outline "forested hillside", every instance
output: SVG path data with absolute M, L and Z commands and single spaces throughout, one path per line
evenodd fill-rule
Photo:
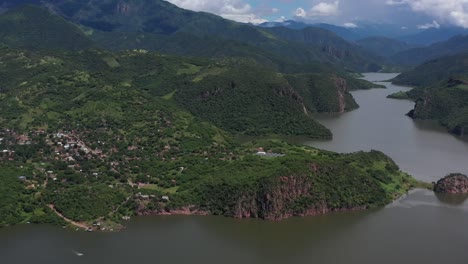
M 181 9 L 165 1 L 159 0 L 130 1 L 118 0 L 55 1 L 45 1 L 32 1 L 63 17 L 69 21 L 82 26 L 88 35 L 103 48 L 117 50 L 139 48 L 149 49 L 155 51 L 185 56 L 200 56 L 216 58 L 233 56 L 242 57 L 246 56 L 255 58 L 266 65 L 274 66 L 279 70 L 283 64 L 306 64 L 316 62 L 322 62 L 342 66 L 358 71 L 375 71 L 381 69 L 381 60 L 361 50 L 358 45 L 349 43 L 332 33 L 321 29 L 306 29 L 302 32 L 291 29 L 276 34 L 267 29 L 247 24 L 238 23 L 207 13 L 190 11 Z M 320 36 L 322 41 L 311 43 L 288 38 L 292 35 L 301 35 L 311 30 L 315 31 L 310 35 Z M 13 1 L 6 1 L 11 3 L 10 8 L 17 6 Z
M 414 179 L 400 171 L 393 161 L 380 152 L 340 154 L 268 140 L 240 144 L 233 139 L 236 134 L 259 135 L 300 135 L 312 138 L 329 139 L 332 133 L 313 119 L 312 114 L 318 112 L 342 113 L 359 107 L 350 94 L 351 90 L 373 88 L 374 84 L 354 78 L 350 70 L 377 66 L 353 51 L 355 47 L 326 32 L 303 31 L 293 33 L 306 38 L 289 40 L 252 26 L 231 22 L 209 14 L 186 11 L 162 1 L 60 1 L 40 1 L 64 19 L 35 6 L 24 6 L 1 15 L 0 22 L 12 28 L 0 28 L 0 109 L 0 226 L 29 222 L 68 225 L 89 229 L 117 229 L 122 220 L 134 215 L 157 214 L 219 214 L 241 218 L 249 217 L 278 220 L 292 216 L 314 215 L 330 212 L 365 209 L 382 205 L 403 194 L 418 184 Z M 155 43 L 164 43 L 157 50 L 171 46 L 188 53 L 186 58 L 150 51 Z M 112 44 L 122 44 L 119 51 L 111 51 Z M 336 40 L 322 46 L 317 45 L 329 38 Z M 99 40 L 100 48 L 89 37 Z M 139 37 L 125 42 L 129 36 Z
M 393 81 L 398 84 L 416 86 L 412 91 L 407 92 L 405 96 L 416 101 L 415 109 L 409 115 L 417 119 L 432 119 L 438 121 L 449 129 L 453 133 L 460 135 L 466 135 L 468 127 L 468 67 L 467 63 L 468 55 L 465 53 L 453 56 L 443 57 L 423 64 L 410 71 L 397 76 Z

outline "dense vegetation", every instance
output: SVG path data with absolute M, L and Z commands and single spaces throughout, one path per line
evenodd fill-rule
M 436 43 L 426 47 L 415 48 L 400 52 L 391 57 L 391 62 L 398 65 L 410 65 L 415 66 L 441 57 L 454 55 L 468 51 L 468 36 L 460 35 L 461 36 L 456 36 L 446 41 Z
M 389 57 L 398 53 L 417 47 L 416 45 L 409 44 L 405 42 L 394 39 L 383 37 L 370 37 L 356 41 L 359 45 L 368 51 L 383 57 Z
M 175 58 L 139 50 L 114 53 L 93 50 L 76 52 L 62 51 L 31 52 L 2 47 L 0 51 L 1 73 L 4 81 L 0 98 L 2 112 L 0 123 L 2 128 L 0 149 L 8 151 L 0 159 L 13 166 L 28 163 L 31 177 L 22 184 L 18 179 L 19 172 L 11 173 L 2 168 L 2 174 L 10 175 L 9 189 L 15 193 L 30 192 L 15 199 L 31 199 L 13 204 L 34 203 L 32 209 L 6 207 L 4 225 L 26 221 L 39 222 L 59 222 L 49 206 L 68 219 L 89 223 L 96 221 L 118 222 L 122 217 L 140 213 L 160 213 L 191 205 L 199 210 L 231 215 L 220 206 L 226 201 L 228 208 L 233 201 L 216 200 L 222 195 L 214 193 L 227 188 L 250 195 L 261 193 L 258 188 L 278 181 L 280 176 L 305 177 L 307 182 L 321 182 L 321 187 L 290 200 L 291 204 L 277 212 L 278 217 L 272 217 L 273 211 L 257 212 L 257 217 L 279 218 L 305 210 L 320 200 L 320 206 L 326 206 L 330 211 L 355 207 L 364 208 L 385 203 L 392 195 L 407 191 L 415 183 L 392 167 L 378 167 L 377 163 L 360 164 L 375 155 L 380 162 L 391 162 L 381 154 L 373 153 L 354 166 L 347 157 L 357 157 L 364 154 L 345 156 L 313 149 L 296 147 L 281 143 L 264 142 L 243 146 L 234 142 L 228 133 L 212 125 L 216 125 L 229 131 L 253 134 L 300 134 L 315 137 L 329 137 L 329 132 L 311 118 L 309 113 L 320 111 L 330 112 L 353 109 L 356 105 L 347 91 L 369 84 L 334 75 L 316 74 L 283 75 L 262 67 L 251 61 L 238 59 L 217 61 Z M 254 155 L 259 146 L 287 156 L 268 159 Z M 319 173 L 305 173 L 311 162 L 323 168 Z M 214 185 L 228 179 L 233 180 L 214 190 Z M 160 199 L 164 196 L 170 196 L 170 202 Z M 321 193 L 312 200 L 309 195 Z
M 360 153 L 341 155 L 305 148 L 291 147 L 274 141 L 269 147 L 287 154 L 285 158 L 269 159 L 250 157 L 234 163 L 227 164 L 213 171 L 207 170 L 207 176 L 195 189 L 198 199 L 197 203 L 205 210 L 218 214 L 240 217 L 257 217 L 271 219 L 280 219 L 292 215 L 318 214 L 323 210 L 331 211 L 361 209 L 383 205 L 418 184 L 407 175 L 400 172 L 397 166 L 387 157 L 380 152 Z
M 412 178 L 401 172 L 391 160 L 380 152 L 339 154 L 273 141 L 254 142 L 242 145 L 233 140 L 233 135 L 239 133 L 254 135 L 283 134 L 304 135 L 316 138 L 331 138 L 330 131 L 312 119 L 313 112 L 344 112 L 358 107 L 349 91 L 374 86 L 332 66 L 316 64 L 321 60 L 341 61 L 346 66 L 358 62 L 366 67 L 378 67 L 348 50 L 353 46 L 332 47 L 332 43 L 318 48 L 310 30 L 302 32 L 305 39 L 289 42 L 261 29 L 228 21 L 212 15 L 181 10 L 163 1 L 42 1 L 64 17 L 84 27 L 88 35 L 100 34 L 135 34 L 140 31 L 155 37 L 179 38 L 179 44 L 197 49 L 214 39 L 220 46 L 208 46 L 203 55 L 208 57 L 229 56 L 219 59 L 173 57 L 139 49 L 116 52 L 89 48 L 89 41 L 75 26 L 36 7 L 27 6 L 0 17 L 17 30 L 31 28 L 36 18 L 43 18 L 24 38 L 13 41 L 6 34 L 0 47 L 0 179 L 0 226 L 25 222 L 62 224 L 70 223 L 80 227 L 111 226 L 129 216 L 151 213 L 196 212 L 271 219 L 281 219 L 288 216 L 367 208 L 382 205 L 418 184 Z M 46 40 L 39 38 L 51 34 L 50 29 L 70 31 L 66 38 L 76 39 L 75 43 L 63 42 L 61 38 L 53 36 Z M 294 53 L 303 60 L 285 60 L 279 54 L 266 52 L 273 44 L 277 49 Z M 256 155 L 260 148 L 268 154 Z M 222 38 L 213 37 L 222 31 Z M 274 197 L 282 204 L 272 203 Z
M 56 49 L 77 50 L 90 48 L 94 45 L 79 28 L 60 17 L 51 14 L 44 9 L 26 5 L 10 11 L 0 16 L 0 43 L 12 47 L 28 49 Z
M 117 50 L 141 48 L 174 55 L 218 58 L 225 57 L 251 57 L 264 64 L 280 70 L 287 64 L 305 64 L 318 62 L 346 67 L 358 71 L 375 71 L 381 68 L 379 59 L 362 49 L 358 45 L 348 42 L 328 31 L 316 28 L 308 28 L 301 31 L 286 29 L 280 31 L 261 28 L 251 25 L 233 22 L 211 14 L 194 12 L 181 9 L 165 1 L 159 0 L 145 0 L 139 1 L 121 0 L 51 1 L 33 1 L 50 9 L 57 13 L 69 21 L 81 26 L 90 38 L 103 48 Z M 15 7 L 14 1 L 6 1 L 6 6 Z
M 427 119 L 436 120 L 446 127 L 453 133 L 460 135 L 466 135 L 468 127 L 468 75 L 467 60 L 468 56 L 466 53 L 454 56 L 444 57 L 425 63 L 408 72 L 402 74 L 396 77 L 393 81 L 398 84 L 416 86 L 416 88 L 406 93 L 395 94 L 393 97 L 404 98 L 409 98 L 416 101 L 416 105 L 414 110 L 410 112 L 410 116 L 417 119 Z
M 17 167 L 12 164 L 6 164 L 0 163 L 0 227 L 13 224 L 30 222 L 37 223 L 64 224 L 63 222 L 59 217 L 55 216 L 43 202 L 43 198 L 41 193 L 35 191 L 33 186 L 40 185 L 40 183 L 35 181 L 31 181 L 29 186 L 25 181 L 20 180 L 19 177 L 24 176 L 28 180 L 33 180 L 33 169 L 29 167 Z
M 466 53 L 461 53 L 456 55 L 441 57 L 422 64 L 409 71 L 402 73 L 392 80 L 393 83 L 404 85 L 421 87 L 419 86 L 428 86 L 445 80 L 454 79 L 468 75 L 468 60 L 467 62 L 468 54 Z

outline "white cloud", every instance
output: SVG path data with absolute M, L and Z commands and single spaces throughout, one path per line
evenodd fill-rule
M 336 1 L 332 3 L 321 2 L 316 5 L 312 7 L 309 13 L 309 16 L 315 17 L 316 16 L 335 16 L 339 14 L 339 1 Z
M 307 11 L 301 7 L 297 8 L 294 13 L 294 16 L 299 19 L 324 17 L 337 16 L 339 13 L 339 1 L 332 2 L 334 3 L 321 2 L 315 5 L 308 11 Z
M 350 22 L 346 22 L 348 23 L 344 23 L 343 26 L 347 28 L 358 28 L 358 26 L 354 23 Z
M 243 23 L 251 23 L 256 25 L 259 24 L 266 22 L 268 22 L 268 20 L 261 18 L 260 18 L 253 14 L 219 14 L 223 17 L 227 19 L 232 20 Z
M 402 5 L 406 4 L 406 1 L 404 0 L 388 0 L 385 2 L 386 4 L 387 5 L 395 6 Z
M 275 21 L 275 22 L 279 22 L 282 23 L 288 20 L 287 19 L 285 16 L 282 16 Z
M 295 17 L 301 18 L 305 18 L 307 16 L 307 12 L 302 8 L 300 7 L 296 9 L 294 13 Z
M 202 11 L 216 14 L 228 19 L 234 20 L 240 22 L 257 24 L 267 22 L 267 20 L 263 19 L 256 15 L 251 5 L 247 3 L 242 0 L 225 0 L 221 1 L 205 0 L 167 0 L 170 2 L 182 8 L 191 10 L 196 11 Z M 276 12 L 273 9 L 272 12 Z
M 427 23 L 422 25 L 418 25 L 417 27 L 418 29 L 422 29 L 437 28 L 437 29 L 440 28 L 440 24 L 436 21 L 435 20 L 431 23 Z
M 420 12 L 438 19 L 440 21 L 450 23 L 459 26 L 463 27 L 468 28 L 468 0 L 397 0 L 388 0 L 386 3 L 390 5 L 395 5 L 395 3 L 402 4 L 406 4 L 411 7 L 412 11 Z

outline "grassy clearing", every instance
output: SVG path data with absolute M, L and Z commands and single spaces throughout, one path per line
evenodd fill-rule
M 198 73 L 202 68 L 203 67 L 187 63 L 184 63 L 185 68 L 178 69 L 177 74 L 178 75 L 192 75 Z
M 172 93 L 167 94 L 162 97 L 164 100 L 171 100 L 174 96 L 177 91 L 178 90 L 175 90 L 171 92 Z
M 205 77 L 213 75 L 218 75 L 223 73 L 227 71 L 227 69 L 218 67 L 213 67 L 211 68 L 210 68 L 206 71 L 205 71 L 193 79 L 193 82 L 198 82 L 202 81 Z

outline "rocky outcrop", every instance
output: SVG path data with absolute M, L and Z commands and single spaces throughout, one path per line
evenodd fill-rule
M 258 192 L 248 195 L 244 195 L 237 200 L 234 210 L 233 217 L 240 218 L 261 218 L 269 220 L 280 220 L 294 215 L 291 209 L 291 205 L 300 198 L 310 196 L 310 192 L 312 184 L 308 176 L 284 176 L 271 181 L 264 182 Z
M 301 109 L 303 110 L 304 114 L 308 115 L 308 111 L 307 108 L 304 103 L 304 100 L 300 94 L 290 86 L 288 85 L 284 86 L 283 86 L 275 91 L 278 96 L 285 97 L 289 98 L 299 105 L 300 105 Z
M 258 218 L 267 220 L 278 221 L 295 216 L 312 216 L 325 214 L 333 212 L 364 210 L 367 206 L 353 207 L 334 208 L 330 206 L 322 199 L 313 196 L 313 189 L 314 185 L 310 177 L 306 176 L 284 176 L 276 179 L 271 182 L 267 182 L 263 183 L 259 191 L 253 194 L 240 196 L 237 201 L 231 216 L 237 218 Z M 310 170 L 314 171 L 319 170 L 319 166 L 315 164 L 310 164 Z
M 349 92 L 346 80 L 341 78 L 335 78 L 335 84 L 337 88 L 339 105 L 339 113 L 343 113 L 345 112 L 347 107 L 346 102 L 346 96 Z
M 434 191 L 437 193 L 463 194 L 467 194 L 468 192 L 468 178 L 466 175 L 460 174 L 450 174 L 437 182 L 434 186 Z

